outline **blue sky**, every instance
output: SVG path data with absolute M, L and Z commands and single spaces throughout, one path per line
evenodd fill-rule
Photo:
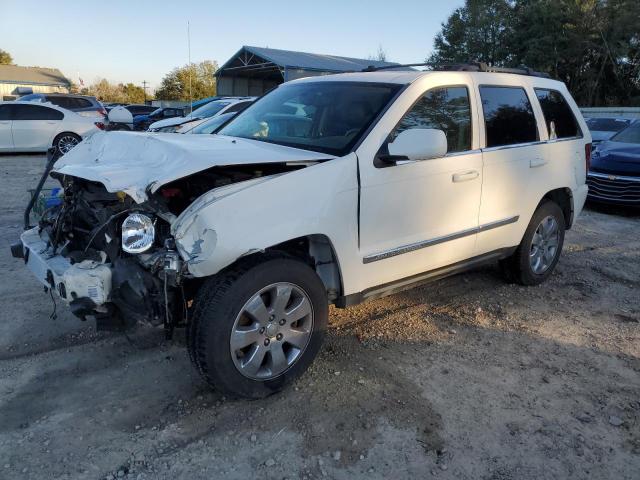
M 287 0 L 223 2 L 187 0 L 166 2 L 143 0 L 72 1 L 62 0 L 37 2 L 22 0 L 14 5 L 19 5 L 19 15 L 0 15 L 0 48 L 9 51 L 17 64 L 59 68 L 69 78 L 77 82 L 78 73 L 87 85 L 101 76 L 111 81 L 140 83 L 145 79 L 154 87 L 158 85 L 163 75 L 175 67 L 187 63 L 187 20 L 191 30 L 191 61 L 216 60 L 221 65 L 243 45 L 250 45 L 365 58 L 376 53 L 378 46 L 382 46 L 389 60 L 407 63 L 422 61 L 431 52 L 434 36 L 453 9 L 463 4 L 464 0 L 371 0 L 367 1 L 353 0 L 293 1 Z

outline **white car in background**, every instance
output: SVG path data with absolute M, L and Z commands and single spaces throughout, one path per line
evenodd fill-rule
M 243 110 L 255 100 L 255 97 L 229 97 L 227 98 L 212 101 L 183 117 L 176 117 L 162 120 L 155 122 L 149 126 L 148 131 L 151 132 L 174 133 L 187 124 L 220 115 L 224 113 L 239 112 Z
M 56 148 L 59 154 L 65 154 L 84 139 L 100 129 L 104 129 L 104 124 L 93 118 L 84 117 L 74 112 L 56 106 L 52 104 L 37 104 L 27 101 L 12 101 L 10 102 L 0 102 L 0 152 L 43 152 L 52 146 Z

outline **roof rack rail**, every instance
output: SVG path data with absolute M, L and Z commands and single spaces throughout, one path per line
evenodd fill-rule
M 528 67 L 524 66 L 516 68 L 496 67 L 488 65 L 483 62 L 474 62 L 449 64 L 426 62 L 424 63 L 403 64 L 379 66 L 379 67 L 371 65 L 361 71 L 366 72 L 373 72 L 383 70 L 423 66 L 429 67 L 434 71 L 461 71 L 480 72 L 503 73 L 515 74 L 540 77 L 545 78 L 550 78 L 549 74 L 536 71 Z

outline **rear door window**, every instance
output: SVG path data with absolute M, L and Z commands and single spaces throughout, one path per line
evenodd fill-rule
M 495 147 L 535 142 L 539 139 L 536 120 L 528 97 L 524 89 L 520 87 L 490 86 L 481 86 L 479 90 L 482 102 L 485 123 L 486 147 Z
M 54 109 L 36 105 L 25 105 L 21 104 L 19 105 L 14 105 L 13 120 L 63 120 L 63 113 Z
M 555 90 L 535 88 L 535 91 L 544 115 L 550 139 L 558 139 L 576 137 L 581 137 L 582 133 L 575 117 L 569 105 L 561 93 Z

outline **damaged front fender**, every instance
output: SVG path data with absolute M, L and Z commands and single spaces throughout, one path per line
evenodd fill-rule
M 355 153 L 341 158 L 289 172 L 251 180 L 216 189 L 203 195 L 181 214 L 171 228 L 178 250 L 187 266 L 189 273 L 196 277 L 203 277 L 213 275 L 239 258 L 259 251 L 263 251 L 282 242 L 308 235 L 321 234 L 336 240 L 336 244 L 357 248 L 357 178 Z

